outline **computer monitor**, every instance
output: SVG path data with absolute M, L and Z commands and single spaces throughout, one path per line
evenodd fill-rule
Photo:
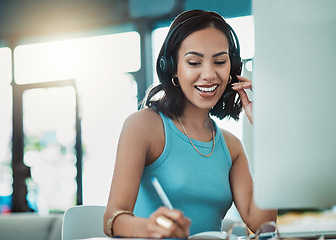
M 253 90 L 254 112 L 253 153 L 254 197 L 257 205 L 262 208 L 295 209 L 328 207 L 336 205 L 336 10 L 336 0 L 253 0 L 252 5 L 255 27 L 255 55 L 253 61 Z

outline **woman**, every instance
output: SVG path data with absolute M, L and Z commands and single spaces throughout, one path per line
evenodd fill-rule
M 220 15 L 202 10 L 192 10 L 180 14 L 172 24 L 158 57 L 157 70 L 161 84 L 150 91 L 145 102 L 147 107 L 129 116 L 124 124 L 118 145 L 115 167 L 107 206 L 104 217 L 104 232 L 110 236 L 146 237 L 159 238 L 184 238 L 201 231 L 220 231 L 221 221 L 232 204 L 234 202 L 243 220 L 251 230 L 255 231 L 263 222 L 276 220 L 276 210 L 258 210 L 253 200 L 253 184 L 246 155 L 240 141 L 232 134 L 218 127 L 210 116 L 239 118 L 239 114 L 243 106 L 250 121 L 252 120 L 252 105 L 243 89 L 251 88 L 251 81 L 239 76 L 241 65 L 238 40 L 230 27 Z M 164 208 L 150 181 L 153 176 L 157 177 L 175 209 Z M 163 91 L 161 97 L 156 96 Z

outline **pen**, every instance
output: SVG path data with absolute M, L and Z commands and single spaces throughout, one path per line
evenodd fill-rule
M 172 208 L 173 210 L 173 207 L 167 196 L 161 186 L 159 182 L 156 177 L 152 177 L 151 180 L 152 183 L 158 195 L 165 206 L 171 210 Z

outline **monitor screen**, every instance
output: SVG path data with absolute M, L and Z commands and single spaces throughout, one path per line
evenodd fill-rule
M 336 205 L 336 10 L 336 0 L 266 0 L 254 0 L 252 5 L 255 27 L 255 55 L 253 61 L 253 87 L 254 101 L 253 109 L 254 113 L 253 152 L 254 197 L 257 205 L 262 208 L 294 209 L 328 207 Z

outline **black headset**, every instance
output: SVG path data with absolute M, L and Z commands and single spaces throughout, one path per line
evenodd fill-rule
M 229 24 L 225 22 L 225 20 L 215 16 L 210 16 L 213 18 L 220 21 L 224 22 L 229 29 L 230 34 L 229 39 L 230 37 L 229 42 L 231 42 L 233 46 L 233 49 L 230 49 L 230 53 L 231 69 L 230 74 L 233 78 L 237 75 L 241 74 L 242 67 L 242 63 L 240 55 L 240 48 L 238 38 L 235 32 Z M 161 56 L 159 63 L 159 68 L 162 73 L 173 76 L 171 75 L 175 74 L 173 72 L 176 67 L 175 64 L 174 60 L 172 56 L 167 54 L 167 49 L 170 41 L 175 32 L 183 25 L 187 22 L 195 19 L 201 17 L 199 16 L 194 16 L 183 21 L 173 28 L 167 37 L 164 46 L 163 56 Z

